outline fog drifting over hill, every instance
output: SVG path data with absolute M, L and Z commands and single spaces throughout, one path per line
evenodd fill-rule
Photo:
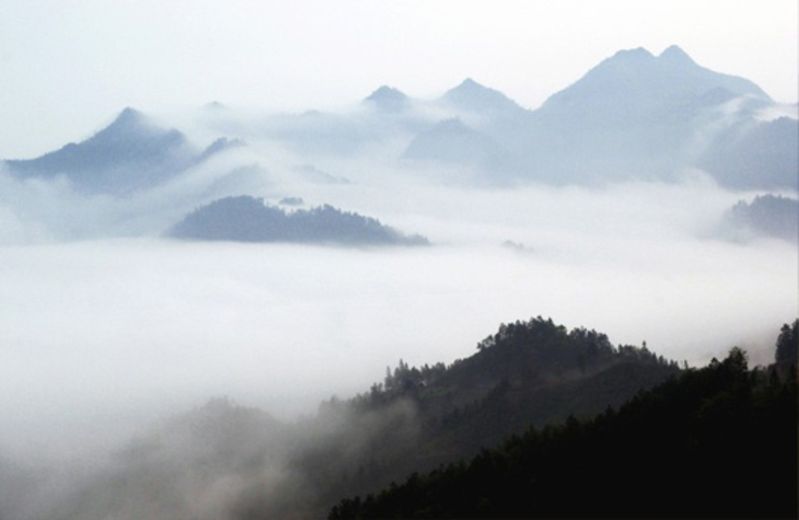
M 334 393 L 346 397 L 380 378 L 385 366 L 401 358 L 416 364 L 469 356 L 476 342 L 500 322 L 544 313 L 573 326 L 585 324 L 610 332 L 613 341 L 648 345 L 663 356 L 701 364 L 736 343 L 756 351 L 771 346 L 773 330 L 796 311 L 797 251 L 789 242 L 766 239 L 744 245 L 701 236 L 736 198 L 707 184 L 670 185 L 630 184 L 602 190 L 575 188 L 533 188 L 489 191 L 438 187 L 407 191 L 392 203 L 356 189 L 347 203 L 395 217 L 391 221 L 427 231 L 438 246 L 407 250 L 357 250 L 296 245 L 174 242 L 143 238 L 4 246 L 0 282 L 5 289 L 0 311 L 6 356 L 2 369 L 0 411 L 17 419 L 3 431 L 5 447 L 42 454 L 117 440 L 161 414 L 192 406 L 213 395 L 227 395 L 245 404 L 261 406 L 283 418 L 312 412 L 320 399 Z M 524 244 L 524 251 L 501 247 L 504 239 Z M 414 213 L 403 211 L 408 200 L 414 200 Z

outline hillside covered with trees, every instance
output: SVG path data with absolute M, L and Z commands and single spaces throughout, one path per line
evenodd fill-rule
M 475 355 L 450 363 L 411 367 L 402 361 L 368 392 L 349 400 L 333 399 L 322 404 L 318 416 L 299 431 L 308 432 L 306 444 L 314 448 L 299 453 L 292 465 L 306 475 L 317 492 L 318 504 L 328 508 L 344 496 L 364 493 L 404 477 L 414 471 L 431 470 L 441 464 L 477 454 L 483 448 L 495 446 L 510 435 L 522 432 L 531 425 L 540 426 L 564 421 L 568 416 L 591 417 L 611 406 L 625 402 L 642 389 L 654 386 L 680 372 L 677 364 L 654 354 L 644 347 L 614 346 L 605 334 L 582 328 L 568 329 L 548 319 L 538 318 L 501 325 L 496 333 L 479 341 Z
M 474 457 L 443 465 L 431 472 L 410 474 L 400 485 L 394 483 L 374 494 L 342 500 L 330 513 L 330 519 L 372 518 L 639 517 L 795 518 L 797 510 L 797 425 L 796 360 L 799 320 L 782 328 L 777 341 L 776 363 L 767 368 L 748 369 L 746 352 L 734 347 L 724 361 L 713 360 L 706 368 L 686 370 L 653 389 L 641 393 L 617 409 L 609 408 L 594 418 L 569 418 L 564 424 L 528 428 L 523 434 L 511 436 L 497 448 L 484 450 Z
M 306 210 L 301 209 L 287 211 L 280 207 L 267 205 L 259 198 L 244 195 L 218 199 L 190 213 L 165 233 L 170 237 L 191 240 L 250 242 L 273 242 L 350 245 L 390 245 L 405 246 L 428 245 L 428 240 L 420 235 L 406 235 L 395 229 L 385 225 L 376 219 L 355 213 L 342 211 L 329 205 L 325 205 Z

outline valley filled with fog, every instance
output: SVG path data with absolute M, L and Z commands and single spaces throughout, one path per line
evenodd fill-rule
M 315 415 L 322 399 L 351 397 L 366 390 L 400 360 L 416 366 L 465 358 L 501 323 L 541 316 L 569 326 L 605 331 L 614 343 L 645 346 L 668 359 L 699 367 L 736 345 L 746 348 L 753 364 L 771 361 L 775 330 L 797 315 L 796 105 L 777 103 L 751 81 L 706 70 L 675 46 L 656 56 L 643 49 L 619 51 L 535 110 L 525 109 L 499 92 L 468 79 L 436 99 L 415 99 L 386 86 L 352 106 L 329 112 L 273 113 L 218 103 L 157 113 L 126 109 L 92 135 L 38 158 L 0 161 L 0 346 L 0 415 L 15 418 L 0 431 L 0 456 L 7 467 L 46 468 L 55 463 L 86 477 L 135 439 L 173 417 L 219 397 L 263 410 L 285 424 Z M 35 516 L 37 509 L 15 504 L 19 511 Z M 45 484 L 68 496 L 56 479 Z
M 683 185 L 627 185 L 598 190 L 544 187 L 489 191 L 432 187 L 423 194 L 399 196 L 394 205 L 413 204 L 419 214 L 405 215 L 389 201 L 354 193 L 349 200 L 364 200 L 358 208 L 409 229 L 424 229 L 434 245 L 415 247 L 330 247 L 315 245 L 185 242 L 156 238 L 116 238 L 4 246 L 0 280 L 6 291 L 0 312 L 5 350 L 0 407 L 18 420 L 3 430 L 11 446 L 39 454 L 114 439 L 161 415 L 224 395 L 286 418 L 313 412 L 321 398 L 353 395 L 381 378 L 385 368 L 401 358 L 414 364 L 452 360 L 472 354 L 474 345 L 501 322 L 542 314 L 572 326 L 584 325 L 608 332 L 616 342 L 648 345 L 662 355 L 696 365 L 736 344 L 747 347 L 753 356 L 770 346 L 773 329 L 789 318 L 796 304 L 796 246 L 773 238 L 742 244 L 708 237 L 715 223 L 713 209 L 720 212 L 737 197 L 702 183 Z M 56 440 L 47 425 L 62 424 Z

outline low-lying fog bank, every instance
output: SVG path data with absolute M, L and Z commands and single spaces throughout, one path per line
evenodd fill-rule
M 583 325 L 609 333 L 614 342 L 639 344 L 646 339 L 649 348 L 667 357 L 699 364 L 737 344 L 750 349 L 754 361 L 759 361 L 757 350 L 771 346 L 774 329 L 796 314 L 796 250 L 787 243 L 768 241 L 749 246 L 687 238 L 599 236 L 582 240 L 527 242 L 529 249 L 484 245 L 448 245 L 422 249 L 354 250 L 305 246 L 186 243 L 144 239 L 3 247 L 0 269 L 0 341 L 4 346 L 4 361 L 0 370 L 0 413 L 15 420 L 6 423 L 1 440 L 7 453 L 58 454 L 111 446 L 154 418 L 192 407 L 214 395 L 226 395 L 284 418 L 314 411 L 319 400 L 334 394 L 345 396 L 364 390 L 400 358 L 414 364 L 449 361 L 472 354 L 475 344 L 501 323 L 542 313 L 570 326 Z

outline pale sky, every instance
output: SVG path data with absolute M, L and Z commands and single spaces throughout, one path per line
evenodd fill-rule
M 190 107 L 216 100 L 233 105 L 283 110 L 336 107 L 357 101 L 381 84 L 390 84 L 413 96 L 432 97 L 469 77 L 504 92 L 526 107 L 536 107 L 550 94 L 569 85 L 596 63 L 620 49 L 642 46 L 657 54 L 673 42 L 688 52 L 698 63 L 718 71 L 744 76 L 756 82 L 778 101 L 797 101 L 797 0 L 611 1 L 584 0 L 476 2 L 461 0 L 374 1 L 340 0 L 251 1 L 239 0 L 1 0 L 0 5 L 0 158 L 33 156 L 90 135 L 127 105 L 147 111 Z

